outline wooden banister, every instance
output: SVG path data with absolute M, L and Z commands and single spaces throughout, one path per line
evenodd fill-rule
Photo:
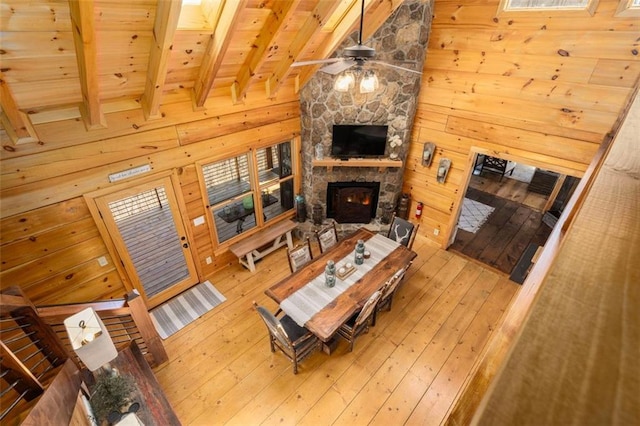
M 155 327 L 152 322 L 143 299 L 136 291 L 127 294 L 127 303 L 129 307 L 131 316 L 136 324 L 139 332 L 146 343 L 149 351 L 152 355 L 156 366 L 168 361 L 168 356 L 160 337 Z
M 103 320 L 116 346 L 121 349 L 128 346 L 133 342 L 143 349 L 150 365 L 156 366 L 168 361 L 168 356 L 141 296 L 135 292 L 128 294 L 126 299 L 53 306 L 35 307 L 18 287 L 10 287 L 0 292 L 0 306 L 3 318 L 3 327 L 2 368 L 7 371 L 12 370 L 4 375 L 4 380 L 13 385 L 22 400 L 26 396 L 32 398 L 42 393 L 44 387 L 40 378 L 62 364 L 68 359 L 73 360 L 80 369 L 82 365 L 70 346 L 63 323 L 66 318 L 89 307 L 93 308 Z M 38 356 L 39 372 L 31 371 L 15 353 L 27 347 L 28 356 Z M 24 340 L 30 343 L 17 346 L 19 340 Z
M 1 369 L 5 372 L 4 379 L 14 390 L 20 394 L 25 394 L 21 397 L 29 401 L 43 393 L 44 387 L 40 382 L 33 374 L 15 355 L 3 342 L 0 342 Z

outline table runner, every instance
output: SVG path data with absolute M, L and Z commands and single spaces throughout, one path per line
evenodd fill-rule
M 298 325 L 303 326 L 312 317 L 359 280 L 377 264 L 397 248 L 400 244 L 381 235 L 377 234 L 365 242 L 365 249 L 371 253 L 371 257 L 365 260 L 362 265 L 355 265 L 356 269 L 351 275 L 342 280 L 337 277 L 335 286 L 330 288 L 325 285 L 324 271 L 319 275 L 280 303 L 280 308 L 290 316 Z M 334 259 L 337 270 L 348 262 L 354 264 L 355 249 L 342 259 Z

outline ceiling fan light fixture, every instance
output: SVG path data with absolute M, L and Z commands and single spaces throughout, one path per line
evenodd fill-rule
M 367 93 L 371 93 L 377 90 L 379 86 L 379 82 L 376 74 L 372 71 L 367 71 L 363 77 L 360 82 L 360 93 L 366 94 Z
M 355 77 L 352 72 L 347 71 L 338 76 L 334 83 L 334 90 L 341 92 L 347 92 L 352 89 L 355 85 Z

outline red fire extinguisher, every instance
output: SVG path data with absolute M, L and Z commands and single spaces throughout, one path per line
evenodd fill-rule
M 415 214 L 416 219 L 420 219 L 422 214 L 423 207 L 423 203 L 418 201 Z

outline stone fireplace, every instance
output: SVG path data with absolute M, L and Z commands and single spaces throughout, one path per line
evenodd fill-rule
M 334 182 L 327 185 L 327 218 L 333 218 L 338 223 L 368 223 L 376 217 L 376 213 L 378 201 L 378 196 L 380 184 L 377 182 Z
M 379 80 L 379 89 L 374 93 L 362 94 L 356 89 L 347 93 L 334 91 L 333 86 L 336 76 L 318 71 L 300 91 L 303 187 L 302 191 L 308 207 L 322 207 L 323 219 L 336 220 L 339 232 L 345 233 L 366 223 L 370 229 L 381 228 L 380 221 L 383 212 L 395 206 L 401 195 L 406 154 L 408 150 L 420 86 L 421 75 L 397 70 L 393 68 L 366 63 L 365 68 L 374 70 Z M 402 4 L 365 44 L 376 49 L 376 60 L 388 62 L 422 71 L 432 16 L 433 3 L 420 0 L 407 0 Z M 388 126 L 387 143 L 385 154 L 387 161 L 391 152 L 388 140 L 397 135 L 403 143 L 397 150 L 399 161 L 379 167 L 373 162 L 359 163 L 351 161 L 333 166 L 322 165 L 316 159 L 316 145 L 323 152 L 325 159 L 330 158 L 333 124 L 372 124 Z M 340 213 L 336 216 L 333 196 L 328 187 L 343 182 L 356 183 L 360 189 L 375 183 L 378 187 L 376 197 L 371 198 L 367 206 L 372 219 L 363 214 L 357 222 L 342 217 Z M 339 54 L 346 47 L 358 43 L 356 31 L 335 51 Z

